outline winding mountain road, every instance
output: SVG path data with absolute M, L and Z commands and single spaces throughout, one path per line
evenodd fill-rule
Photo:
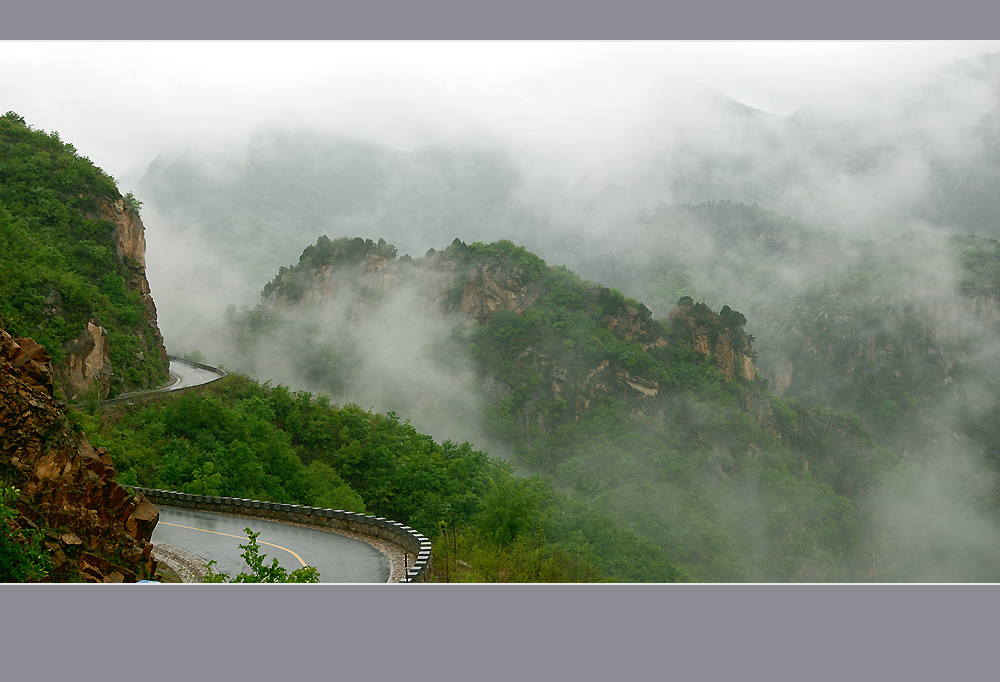
M 239 545 L 249 541 L 243 529 L 249 527 L 260 534 L 257 540 L 267 566 L 275 558 L 289 572 L 307 565 L 317 567 L 322 583 L 387 583 L 390 577 L 391 564 L 383 554 L 367 543 L 323 530 L 252 518 L 239 517 L 216 513 L 159 506 L 160 517 L 152 536 L 153 540 L 163 542 L 183 549 L 204 559 L 216 561 L 215 569 L 234 576 L 248 570 Z
M 169 369 L 172 381 L 164 388 L 168 391 L 181 390 L 179 389 L 210 383 L 226 375 L 223 371 L 203 365 L 194 363 L 172 356 L 170 360 Z
M 210 383 L 226 376 L 226 371 L 200 363 L 189 361 L 176 356 L 169 356 L 169 372 L 170 382 L 163 387 L 147 390 L 131 392 L 119 396 L 119 397 L 101 401 L 101 405 L 110 405 L 120 403 L 130 403 L 139 398 L 168 393 L 186 388 Z M 78 404 L 73 407 L 81 408 L 83 404 Z
M 249 527 L 260 534 L 258 542 L 268 565 L 274 557 L 289 572 L 308 565 L 318 569 L 322 583 L 385 583 L 389 581 L 392 569 L 389 559 L 374 547 L 364 542 L 326 531 L 261 519 L 246 518 L 217 513 L 159 506 L 160 516 L 151 539 L 182 549 L 203 559 L 216 561 L 215 569 L 233 576 L 248 570 L 239 545 L 249 541 L 243 529 Z M 227 375 L 223 370 L 170 355 L 171 384 L 144 394 L 166 393 L 213 382 Z

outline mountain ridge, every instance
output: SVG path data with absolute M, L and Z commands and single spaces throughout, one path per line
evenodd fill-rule
M 298 265 L 284 269 L 262 290 L 261 307 L 228 315 L 234 358 L 273 357 L 276 351 L 297 358 L 323 347 L 337 359 L 331 365 L 315 354 L 306 371 L 311 378 L 329 377 L 324 393 L 361 399 L 366 383 L 390 386 L 377 406 L 415 420 L 453 412 L 453 423 L 478 423 L 489 450 L 508 454 L 525 473 L 539 473 L 578 499 L 608 512 L 688 569 L 695 579 L 851 580 L 880 573 L 886 560 L 849 531 L 861 518 L 877 472 L 893 466 L 894 456 L 876 446 L 854 418 L 815 411 L 769 394 L 757 375 L 751 338 L 743 329 L 747 318 L 725 305 L 718 313 L 683 297 L 668 318 L 654 319 L 647 307 L 613 289 L 591 284 L 508 241 L 466 244 L 460 240 L 418 258 L 401 256 L 383 239 L 321 239 L 303 252 Z M 811 508 L 828 530 L 777 520 L 779 489 Z M 374 378 L 368 371 L 393 362 L 373 344 L 375 330 L 390 330 L 391 348 L 409 348 L 407 359 Z M 756 524 L 771 525 L 765 545 L 751 548 L 740 535 Z M 460 391 L 439 382 L 439 376 L 464 376 Z M 645 509 L 640 523 L 623 503 L 628 498 Z M 441 321 L 418 329 L 415 320 Z M 282 378 L 295 386 L 306 376 Z M 654 500 L 676 500 L 664 508 Z

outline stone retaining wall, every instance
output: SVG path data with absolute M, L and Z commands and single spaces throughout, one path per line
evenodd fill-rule
M 152 502 L 166 506 L 224 513 L 354 532 L 388 541 L 402 548 L 408 557 L 406 575 L 403 582 L 422 582 L 429 576 L 431 565 L 431 543 L 426 537 L 411 528 L 400 523 L 382 518 L 347 511 L 326 509 L 237 498 L 201 496 L 177 492 L 134 487 Z

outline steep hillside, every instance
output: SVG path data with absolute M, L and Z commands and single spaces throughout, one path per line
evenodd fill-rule
M 759 383 L 745 317 L 725 305 L 719 313 L 683 297 L 668 319 L 655 319 L 647 308 L 617 291 L 588 283 L 509 242 L 463 244 L 459 241 L 414 260 L 383 241 L 322 238 L 264 288 L 261 308 L 228 315 L 234 345 L 226 362 L 251 364 L 281 355 L 306 361 L 298 372 L 281 377 L 293 385 L 309 384 L 335 396 L 378 400 L 377 409 L 391 409 L 421 425 L 425 419 L 459 430 L 474 422 L 484 443 L 494 452 L 508 452 L 524 471 L 540 473 L 594 508 L 609 512 L 625 527 L 654 542 L 699 580 L 849 580 L 881 576 L 893 562 L 859 532 L 877 476 L 895 466 L 895 457 L 875 447 L 854 419 L 830 413 L 820 414 L 768 394 Z M 365 391 L 369 384 L 383 385 L 384 366 L 392 366 L 388 395 Z M 405 366 L 393 357 L 406 352 Z
M 0 319 L 12 334 L 36 339 L 52 356 L 58 392 L 71 402 L 85 396 L 102 397 L 165 383 L 168 363 L 145 270 L 145 232 L 137 211 L 139 204 L 130 196 L 122 198 L 112 179 L 55 134 L 33 130 L 18 116 L 10 111 L 0 118 Z
M 152 576 L 156 567 L 149 540 L 158 518 L 158 510 L 144 498 L 115 483 L 112 462 L 106 450 L 94 448 L 54 400 L 53 372 L 46 350 L 29 339 L 13 338 L 0 328 L 0 488 L 14 487 L 19 490 L 13 522 L 15 528 L 40 533 L 47 565 L 46 581 L 129 582 Z M 0 575 L 1 582 L 15 577 Z
M 145 485 L 208 495 L 241 495 L 263 500 L 363 511 L 401 521 L 433 539 L 437 580 L 490 582 L 677 581 L 686 579 L 686 571 L 671 563 L 662 550 L 617 527 L 608 516 L 568 499 L 539 478 L 514 477 L 511 465 L 463 443 L 438 442 L 392 414 L 371 413 L 354 404 L 332 405 L 327 398 L 230 375 L 220 382 L 143 406 L 116 405 L 88 426 L 93 441 L 107 446 L 123 476 Z

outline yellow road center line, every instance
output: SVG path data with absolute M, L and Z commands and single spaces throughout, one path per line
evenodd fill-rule
M 241 536 L 205 529 L 160 521 L 159 524 L 164 525 L 198 531 L 215 534 L 240 539 L 248 539 L 245 535 Z M 257 540 L 258 543 L 286 551 L 293 555 L 300 563 L 302 567 L 306 567 L 306 563 L 297 553 L 290 549 L 268 542 Z

